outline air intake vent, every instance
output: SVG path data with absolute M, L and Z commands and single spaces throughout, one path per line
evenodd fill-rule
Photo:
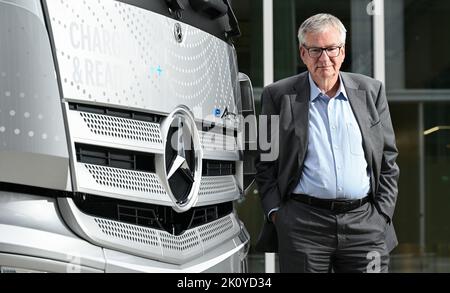
M 117 217 L 120 222 L 132 223 L 140 226 L 151 227 L 158 227 L 163 228 L 159 226 L 159 225 L 157 216 L 154 209 L 144 208 L 140 208 L 132 206 L 128 206 L 117 204 Z
M 81 112 L 79 114 L 86 124 L 90 131 L 96 135 L 106 136 L 121 139 L 133 140 L 150 143 L 157 143 L 162 144 L 162 141 L 160 133 L 159 124 L 122 118 L 118 118 L 105 115 L 96 114 Z
M 125 240 L 136 242 L 152 246 L 159 246 L 158 236 L 156 231 L 152 231 L 152 230 L 125 224 L 119 223 L 118 222 L 95 218 L 95 221 L 103 233 L 107 235 Z
M 210 176 L 210 177 L 206 176 L 202 178 L 202 183 L 200 187 L 199 194 L 200 197 L 212 197 L 220 193 L 230 193 L 232 194 L 238 192 L 234 177 L 232 176 L 224 176 L 216 177 Z
M 75 143 L 77 161 L 81 163 L 117 168 L 136 171 L 151 172 L 155 171 L 154 155 L 152 154 L 135 152 L 115 149 L 95 146 Z
M 195 209 L 192 218 L 191 226 L 199 226 L 204 224 L 205 223 L 211 222 L 219 218 L 219 213 L 218 206 L 208 206 L 210 207 L 199 208 Z
M 165 250 L 171 250 L 183 252 L 184 251 L 188 251 L 195 248 L 196 246 L 200 245 L 200 239 L 195 231 L 190 231 L 178 236 L 165 233 L 160 234 L 162 245 Z
M 88 113 L 98 114 L 103 115 L 107 115 L 113 117 L 122 118 L 155 123 L 160 123 L 163 117 L 159 115 L 130 111 L 126 110 L 95 106 L 71 103 L 69 105 L 69 109 L 72 110 Z
M 220 220 L 201 227 L 199 228 L 200 236 L 203 242 L 206 243 L 210 241 L 212 241 L 217 238 L 218 235 L 224 234 L 232 230 L 233 226 L 233 223 L 230 218 L 224 218 Z
M 177 213 L 171 207 L 133 202 L 108 198 L 85 194 L 77 194 L 74 198 L 74 202 L 81 211 L 88 215 L 120 222 L 166 231 L 173 235 L 181 235 L 185 231 L 215 221 L 232 213 L 233 207 L 231 202 L 208 206 L 200 207 L 196 207 L 184 213 Z
M 232 136 L 214 133 L 215 132 L 200 132 L 200 138 L 203 149 L 207 151 L 231 151 L 233 152 L 237 150 L 237 145 L 236 138 Z
M 156 195 L 165 196 L 166 192 L 159 182 L 157 175 L 153 173 L 125 170 L 115 168 L 86 164 L 84 164 L 85 169 L 89 172 L 96 183 L 107 188 L 112 188 L 130 191 L 134 193 L 143 193 L 148 196 L 149 194 Z
M 203 160 L 203 176 L 218 176 L 235 175 L 236 173 L 235 162 L 231 161 L 208 160 Z

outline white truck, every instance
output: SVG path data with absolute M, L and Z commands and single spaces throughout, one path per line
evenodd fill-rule
M 246 272 L 249 234 L 237 216 L 234 205 L 242 197 L 249 181 L 244 170 L 244 124 L 241 117 L 255 112 L 250 79 L 238 71 L 233 39 L 240 34 L 229 0 L 0 0 L 0 272 Z

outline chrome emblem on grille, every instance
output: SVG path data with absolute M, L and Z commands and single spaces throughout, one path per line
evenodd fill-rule
M 179 212 L 185 212 L 197 202 L 202 170 L 202 151 L 198 131 L 192 114 L 186 107 L 179 107 L 169 115 L 161 124 L 161 130 L 164 136 L 165 150 L 164 155 L 157 161 L 157 172 L 161 179 L 162 183 L 174 204 L 174 209 Z
M 183 39 L 183 33 L 181 25 L 179 23 L 175 23 L 174 30 L 174 34 L 175 40 L 179 43 L 181 43 Z

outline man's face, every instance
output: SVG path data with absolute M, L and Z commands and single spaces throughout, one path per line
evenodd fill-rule
M 329 48 L 344 45 L 340 43 L 340 35 L 338 30 L 332 26 L 320 33 L 307 33 L 304 40 L 305 44 L 300 47 L 300 54 L 301 58 L 307 67 L 312 76 L 314 81 L 327 80 L 337 78 L 341 66 L 345 57 L 345 47 L 340 48 L 339 55 L 336 57 L 329 57 L 326 51 L 322 51 L 322 54 L 318 57 L 314 58 L 309 55 L 308 51 L 304 46 L 311 48 Z

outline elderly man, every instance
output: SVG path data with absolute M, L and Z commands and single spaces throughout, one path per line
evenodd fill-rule
M 392 222 L 396 200 L 399 169 L 395 161 L 398 153 L 384 88 L 381 82 L 359 74 L 339 72 L 345 57 L 346 30 L 340 20 L 330 14 L 317 14 L 304 21 L 298 32 L 300 55 L 309 71 L 282 80 L 265 87 L 262 96 L 262 115 L 267 115 L 271 127 L 277 135 L 270 138 L 279 148 L 279 155 L 276 159 L 264 160 L 262 151 L 257 167 L 257 181 L 263 209 L 267 217 L 257 247 L 266 252 L 278 250 L 281 272 L 388 272 L 389 252 L 398 244 Z

